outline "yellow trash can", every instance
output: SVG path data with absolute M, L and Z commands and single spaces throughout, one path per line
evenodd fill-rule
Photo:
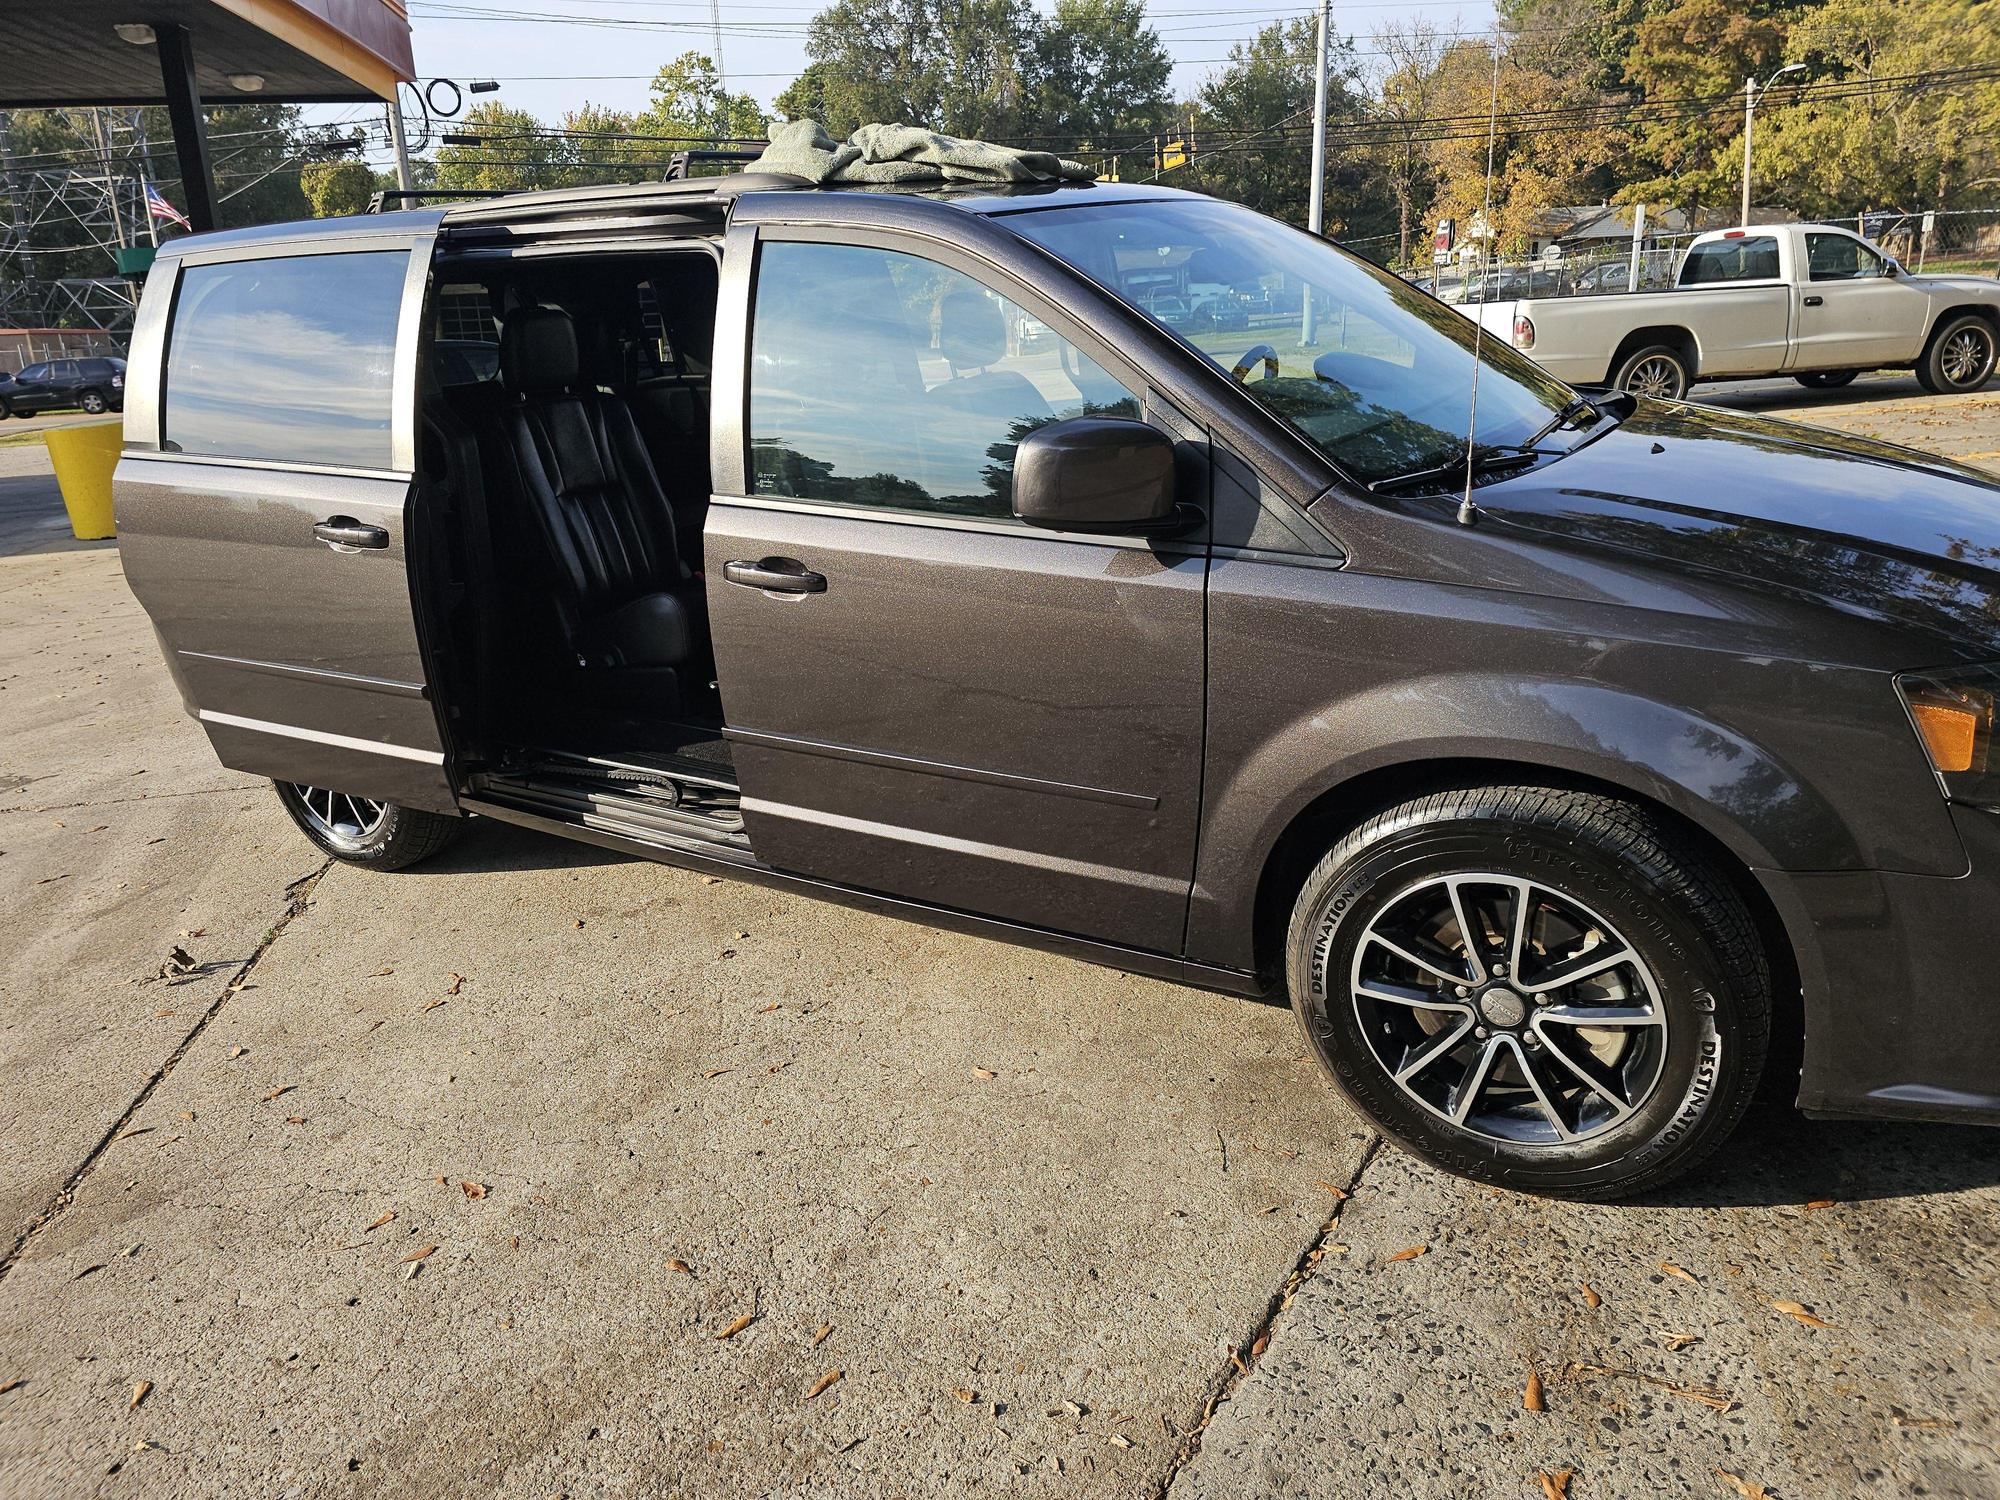
M 85 540 L 109 538 L 116 535 L 112 494 L 112 478 L 122 450 L 122 420 L 49 429 L 44 436 L 75 537 Z

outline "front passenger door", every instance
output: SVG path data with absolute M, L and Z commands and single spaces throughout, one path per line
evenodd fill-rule
M 1147 387 L 1107 349 L 1085 350 L 1028 290 L 945 260 L 935 244 L 770 238 L 758 244 L 748 350 L 746 492 L 715 496 L 705 527 L 709 605 L 723 703 L 754 853 L 772 866 L 832 881 L 1155 952 L 1180 951 L 1192 874 L 1203 734 L 1205 543 L 1064 534 L 1025 526 L 1010 511 L 1013 444 L 1037 425 L 1088 412 L 1141 416 Z

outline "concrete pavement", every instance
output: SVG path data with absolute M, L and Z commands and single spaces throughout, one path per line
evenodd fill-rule
M 1585 1496 L 1739 1495 L 1718 1469 L 1780 1497 L 2000 1494 L 2000 1133 L 1806 1122 L 1767 1106 L 1697 1181 L 1647 1204 L 1584 1208 L 1470 1187 L 1382 1147 L 1320 1080 L 1285 1013 L 479 824 L 439 862 L 397 876 L 326 867 L 259 784 L 218 768 L 175 698 L 112 551 L 42 537 L 58 550 L 0 557 L 0 1497 L 59 1495 L 1544 1495 L 1539 1471 Z M 1814 419 L 1912 424 L 1934 408 L 1866 391 Z M 1978 428 L 1950 426 L 1934 448 L 1979 451 Z M 1546 1410 L 1522 1409 L 1531 1369 Z

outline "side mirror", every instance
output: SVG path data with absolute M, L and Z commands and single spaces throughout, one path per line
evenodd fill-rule
M 1185 521 L 1176 508 L 1173 442 L 1166 434 L 1136 419 L 1086 416 L 1049 424 L 1030 433 L 1017 444 L 1013 468 L 1013 514 L 1028 525 L 1070 531 L 1128 534 L 1159 534 L 1181 529 Z

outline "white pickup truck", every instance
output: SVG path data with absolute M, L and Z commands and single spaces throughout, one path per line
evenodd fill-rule
M 1746 227 L 1706 233 L 1692 241 L 1672 288 L 1647 292 L 1495 302 L 1466 311 L 1561 378 L 1574 384 L 1608 384 L 1644 395 L 1678 399 L 1698 380 L 1791 376 L 1811 388 L 1842 385 L 1866 369 L 1911 366 L 1926 389 L 1944 394 L 1978 390 L 1993 376 L 2000 347 L 2000 281 L 1982 277 L 1913 275 L 1864 238 L 1831 225 L 1805 224 Z

